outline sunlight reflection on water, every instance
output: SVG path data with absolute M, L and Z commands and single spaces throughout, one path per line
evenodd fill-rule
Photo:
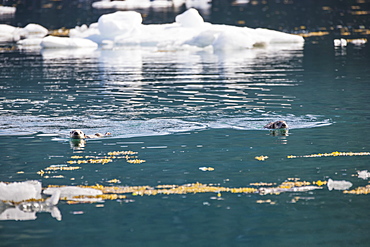
M 280 110 L 291 109 L 296 99 L 295 95 L 288 94 L 281 89 L 288 87 L 296 87 L 300 79 L 293 76 L 301 71 L 302 48 L 271 47 L 267 49 L 248 50 L 236 53 L 218 53 L 181 51 L 165 53 L 142 49 L 100 50 L 42 50 L 43 61 L 33 69 L 42 75 L 40 79 L 25 78 L 30 88 L 27 92 L 15 91 L 15 85 L 8 85 L 7 92 L 12 92 L 14 98 L 10 97 L 1 101 L 4 115 L 1 119 L 2 127 L 1 135 L 30 132 L 64 133 L 73 128 L 90 129 L 97 132 L 111 132 L 118 137 L 148 136 L 211 128 L 231 128 L 245 130 L 255 130 L 262 129 L 266 122 L 284 119 L 289 122 L 291 128 L 308 128 L 328 125 L 332 122 L 323 116 L 296 116 L 292 113 L 280 114 Z M 39 97 L 39 90 L 43 91 L 42 98 Z

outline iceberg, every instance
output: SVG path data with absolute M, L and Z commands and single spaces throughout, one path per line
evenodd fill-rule
M 101 45 L 109 43 L 111 47 L 119 46 L 123 46 L 127 47 L 132 46 L 153 47 L 159 50 L 207 49 L 222 50 L 227 50 L 250 49 L 256 47 L 266 46 L 272 44 L 304 44 L 304 38 L 296 35 L 260 28 L 256 29 L 245 27 L 241 27 L 226 25 L 218 25 L 205 22 L 196 9 L 191 8 L 176 17 L 174 23 L 164 24 L 152 24 L 148 25 L 142 24 L 142 19 L 139 13 L 132 11 L 120 11 L 110 14 L 102 15 L 97 22 L 92 24 L 88 27 L 85 25 L 70 30 L 70 38 L 82 38 L 90 40 Z M 44 43 L 43 47 L 48 48 L 52 47 L 48 43 Z
M 59 49 L 82 48 L 97 49 L 99 46 L 104 49 L 114 49 L 117 47 L 145 47 L 160 51 L 183 50 L 232 50 L 251 49 L 257 47 L 264 47 L 276 44 L 284 44 L 284 48 L 291 46 L 303 45 L 305 39 L 300 36 L 262 28 L 253 29 L 253 28 L 206 23 L 196 9 L 191 8 L 183 13 L 178 15 L 173 23 L 161 24 L 152 24 L 148 25 L 142 24 L 143 20 L 140 13 L 133 11 L 117 11 L 113 13 L 102 15 L 98 20 L 98 22 L 88 25 L 77 26 L 69 31 L 69 37 L 48 36 L 48 30 L 37 24 L 31 23 L 23 28 L 18 28 L 3 24 L 0 24 L 0 42 L 16 42 L 21 47 L 41 47 L 44 49 Z
M 339 181 L 335 181 L 331 179 L 329 179 L 327 183 L 327 186 L 330 191 L 334 189 L 335 190 L 345 190 L 349 189 L 352 185 L 352 183 L 348 181 L 343 180 Z

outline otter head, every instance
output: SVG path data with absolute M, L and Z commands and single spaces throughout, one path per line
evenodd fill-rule
M 72 130 L 70 133 L 70 138 L 75 139 L 84 139 L 85 137 L 85 135 L 83 131 L 79 130 Z
M 284 128 L 288 128 L 288 126 L 286 122 L 284 121 L 277 121 L 276 124 L 278 129 Z
M 284 129 L 288 128 L 288 124 L 284 121 L 275 121 L 277 122 L 272 122 L 268 124 L 265 126 L 263 127 L 270 129 Z

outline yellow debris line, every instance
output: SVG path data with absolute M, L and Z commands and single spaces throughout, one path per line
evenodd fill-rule
M 46 198 L 34 199 L 36 198 L 33 198 L 29 199 L 20 201 L 4 200 L 0 200 L 4 203 L 10 204 L 13 205 L 17 205 L 27 202 L 43 202 L 47 199 Z
M 138 157 L 136 156 L 129 156 L 132 155 L 137 154 L 137 152 L 131 151 L 113 151 L 108 153 L 109 156 L 100 157 L 98 156 L 78 156 L 76 155 L 70 157 L 74 160 L 67 161 L 68 164 L 80 164 L 95 163 L 99 163 L 104 164 L 109 163 L 113 161 L 113 159 L 126 159 L 127 162 L 133 164 L 138 164 L 146 162 L 145 160 L 138 159 Z
M 311 183 L 306 181 L 297 181 L 293 182 L 289 181 L 285 181 L 287 182 L 283 182 L 280 186 L 279 184 L 278 188 L 288 188 L 299 187 L 311 185 Z
M 343 193 L 348 194 L 357 194 L 355 195 L 364 194 L 369 194 L 370 192 L 370 185 L 366 185 L 365 187 L 359 187 L 352 190 L 347 190 L 343 191 Z
M 110 194 L 103 194 L 101 195 L 93 195 L 95 196 L 88 195 L 84 195 L 74 196 L 73 199 L 95 199 L 110 200 L 123 199 L 128 198 L 124 195 Z
M 300 156 L 296 156 L 292 155 L 287 156 L 287 158 L 296 158 L 309 157 L 307 158 L 316 157 L 327 157 L 344 156 L 369 156 L 370 154 L 370 152 L 341 152 L 335 151 L 331 153 L 324 153 L 312 154 Z
M 204 171 L 213 171 L 216 170 L 212 167 L 199 167 L 199 170 Z
M 269 156 L 258 156 L 254 158 L 257 160 L 262 161 L 263 161 L 269 158 L 267 157 Z
M 127 162 L 130 163 L 134 164 L 138 164 L 146 162 L 145 160 L 135 159 L 132 160 L 128 159 Z
M 109 163 L 113 161 L 112 159 L 104 158 L 102 159 L 96 159 L 80 160 L 75 160 L 67 161 L 68 164 L 78 164 L 95 163 L 99 163 L 104 164 Z
M 130 155 L 137 154 L 137 152 L 131 151 L 111 151 L 113 152 L 108 152 L 108 155 L 114 155 L 112 156 L 119 155 Z
M 112 179 L 106 182 L 113 183 L 120 183 L 121 181 L 117 179 Z

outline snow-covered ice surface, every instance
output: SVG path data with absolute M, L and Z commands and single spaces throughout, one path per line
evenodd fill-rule
M 256 47 L 262 47 L 274 44 L 304 44 L 304 39 L 299 36 L 261 28 L 254 29 L 246 27 L 241 27 L 226 25 L 218 25 L 205 22 L 196 9 L 191 8 L 186 11 L 175 18 L 175 22 L 166 24 L 156 24 L 146 25 L 142 24 L 142 17 L 140 13 L 133 11 L 118 11 L 114 13 L 102 15 L 97 22 L 89 25 L 78 26 L 70 30 L 69 37 L 63 37 L 47 36 L 48 32 L 45 28 L 37 24 L 32 23 L 23 28 L 16 28 L 8 25 L 0 24 L 0 42 L 18 42 L 18 45 L 24 47 L 31 47 L 40 46 L 45 49 L 56 48 L 96 48 L 99 46 L 110 49 L 116 47 L 148 47 L 163 51 L 180 50 L 227 50 L 250 49 Z
M 93 23 L 88 27 L 77 27 L 71 30 L 70 35 L 72 37 L 87 38 L 101 45 L 106 39 L 118 46 L 140 46 L 155 47 L 161 50 L 194 49 L 199 49 L 212 48 L 216 50 L 239 49 L 249 49 L 257 46 L 259 47 L 277 43 L 303 43 L 304 39 L 299 36 L 266 29 L 255 29 L 244 27 L 240 27 L 225 25 L 217 25 L 205 22 L 196 9 L 192 8 L 177 16 L 174 23 L 153 25 L 144 25 L 140 14 L 133 11 L 118 11 L 114 13 L 101 16 L 97 24 Z
M 0 200 L 7 201 L 21 202 L 22 201 L 32 199 L 40 199 L 41 197 L 41 183 L 38 181 L 32 180 L 30 181 L 20 182 L 16 182 L 7 184 L 7 183 L 0 182 Z

